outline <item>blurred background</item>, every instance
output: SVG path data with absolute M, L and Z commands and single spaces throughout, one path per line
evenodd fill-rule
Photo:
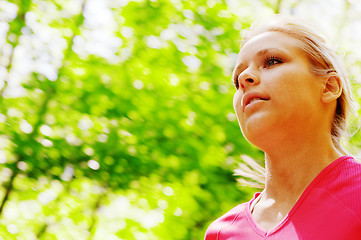
M 243 31 L 256 19 L 263 19 L 277 13 L 299 16 L 315 24 L 324 31 L 346 65 L 356 98 L 358 113 L 361 100 L 361 2 L 357 0 L 195 0 L 191 1 L 173 0 L 0 0 L 0 235 L 0 239 L 32 239 L 171 240 L 190 240 L 203 239 L 205 230 L 212 221 L 234 206 L 250 199 L 257 189 L 238 186 L 232 173 L 243 155 L 262 160 L 263 154 L 244 140 L 233 112 L 232 101 L 234 89 L 231 77 Z M 350 121 L 350 136 L 344 142 L 345 148 L 357 155 L 361 145 L 361 136 L 355 115 Z

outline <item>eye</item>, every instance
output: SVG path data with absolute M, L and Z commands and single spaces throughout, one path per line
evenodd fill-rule
M 238 78 L 239 75 L 235 75 L 233 81 L 234 79 L 234 85 L 237 90 L 238 90 L 239 87 Z
M 265 63 L 265 67 L 270 67 L 277 64 L 283 63 L 284 62 L 280 59 L 276 57 L 272 57 L 274 56 L 266 58 Z
M 237 91 L 239 88 L 239 77 L 240 75 L 239 70 L 238 72 L 237 70 L 233 72 L 233 82 L 236 89 Z

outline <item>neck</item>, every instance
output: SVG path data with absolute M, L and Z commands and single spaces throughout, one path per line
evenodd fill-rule
M 309 140 L 304 138 L 298 142 L 290 140 L 283 142 L 282 147 L 278 147 L 275 151 L 266 151 L 266 183 L 264 192 L 265 198 L 271 198 L 279 202 L 297 201 L 297 200 L 312 181 L 325 167 L 342 155 L 335 149 L 329 136 L 317 136 L 313 135 Z

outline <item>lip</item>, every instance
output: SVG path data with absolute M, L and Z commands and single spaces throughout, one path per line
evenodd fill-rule
M 255 98 L 259 98 L 265 101 L 269 100 L 270 98 L 265 94 L 259 92 L 253 91 L 251 92 L 245 93 L 242 98 L 242 105 L 243 111 L 244 111 L 247 105 L 250 104 L 251 100 Z

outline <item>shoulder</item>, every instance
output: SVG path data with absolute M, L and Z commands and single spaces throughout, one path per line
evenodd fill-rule
M 238 205 L 230 210 L 226 213 L 211 223 L 206 232 L 205 236 L 205 240 L 213 240 L 218 239 L 217 237 L 220 231 L 226 227 L 232 224 L 239 216 L 240 215 L 244 214 L 248 206 L 249 202 L 247 202 Z
M 221 224 L 219 225 L 229 224 L 233 222 L 240 214 L 244 213 L 249 205 L 249 202 L 247 202 L 238 205 L 230 210 L 220 217 L 214 221 L 211 225 L 211 226 L 215 224 Z
M 345 156 L 336 160 L 332 165 L 333 165 L 325 175 L 320 182 L 319 187 L 325 188 L 336 191 L 355 191 L 360 194 L 361 184 L 361 163 L 355 161 L 352 157 Z
M 349 184 L 351 188 L 354 188 L 361 196 L 361 191 L 357 191 L 361 189 L 361 164 L 360 162 L 356 162 L 352 157 L 350 157 L 346 159 L 343 164 L 343 171 L 341 171 L 341 176 L 347 181 L 349 181 Z
M 351 213 L 353 213 L 360 223 L 361 223 L 361 203 L 361 163 L 356 162 L 352 157 L 345 156 L 335 161 L 334 166 L 330 170 L 322 179 L 317 185 L 316 189 L 321 190 L 328 193 L 330 198 L 334 200 L 333 203 L 336 201 Z

